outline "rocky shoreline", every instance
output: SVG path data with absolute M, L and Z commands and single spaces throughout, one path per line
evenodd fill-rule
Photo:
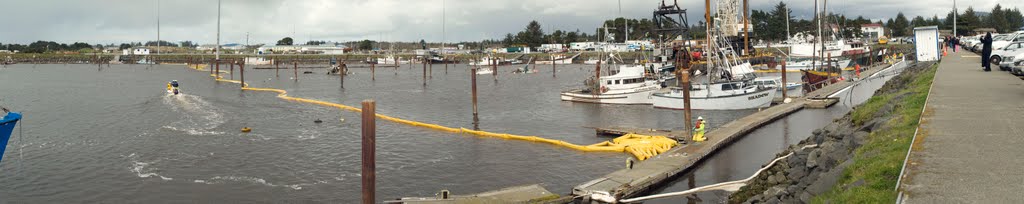
M 873 132 L 889 128 L 886 124 L 896 114 L 891 114 L 906 94 L 894 96 L 890 102 L 883 105 L 872 114 L 867 121 L 854 120 L 853 111 L 838 119 L 823 128 L 815 130 L 811 136 L 777 154 L 775 158 L 793 154 L 760 174 L 746 186 L 731 195 L 728 203 L 810 203 L 815 196 L 831 191 L 843 175 L 844 170 L 854 162 L 853 158 L 857 148 L 862 146 L 867 141 L 867 137 Z M 918 75 L 935 63 L 918 63 L 911 65 L 898 76 L 891 79 L 881 88 L 875 92 L 875 96 L 900 92 Z M 842 187 L 846 189 L 865 184 L 862 179 Z M 860 108 L 863 104 L 853 109 Z

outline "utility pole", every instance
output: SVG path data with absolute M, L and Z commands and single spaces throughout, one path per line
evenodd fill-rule
M 221 20 L 220 22 L 221 14 L 221 0 L 218 0 L 217 23 L 217 29 L 215 51 L 215 57 L 217 61 L 218 65 L 220 60 L 219 56 L 220 52 L 220 28 Z
M 953 12 L 954 10 L 953 17 L 953 35 L 956 36 L 957 34 L 957 19 L 958 13 L 956 5 L 956 0 L 953 0 Z
M 744 0 L 743 2 L 744 12 L 743 22 L 744 34 L 744 54 L 746 55 L 750 55 L 749 40 L 749 29 L 748 25 L 749 17 L 749 13 L 748 0 Z

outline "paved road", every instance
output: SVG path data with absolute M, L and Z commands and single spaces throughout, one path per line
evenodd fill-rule
M 960 52 L 945 57 L 939 66 L 927 105 L 917 143 L 910 157 L 906 177 L 902 184 L 905 191 L 903 203 L 1024 203 L 1024 116 L 1024 81 L 994 67 L 992 72 L 982 72 L 977 55 L 965 52 Z

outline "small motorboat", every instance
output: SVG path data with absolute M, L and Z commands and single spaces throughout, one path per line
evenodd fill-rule
M 168 82 L 167 87 L 167 91 L 168 93 L 173 95 L 177 95 L 180 93 L 180 89 L 179 84 L 177 80 L 173 80 L 170 82 Z

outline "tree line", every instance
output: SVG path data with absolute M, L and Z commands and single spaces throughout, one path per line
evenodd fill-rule
M 140 42 L 133 42 L 117 44 L 110 44 L 106 45 L 100 44 L 91 45 L 83 42 L 77 42 L 69 44 L 60 43 L 52 41 L 44 41 L 40 40 L 26 45 L 22 44 L 8 44 L 0 43 L 0 50 L 16 51 L 22 53 L 38 53 L 61 52 L 94 52 L 109 47 L 118 47 L 118 49 L 129 49 L 133 47 L 151 46 L 180 47 L 195 47 L 199 45 L 190 41 L 182 41 L 178 43 L 174 43 L 166 41 L 149 41 L 144 43 Z
M 887 36 L 908 36 L 912 34 L 914 27 L 929 26 L 936 26 L 944 30 L 951 30 L 953 26 L 953 16 L 957 15 L 957 35 L 971 35 L 974 29 L 981 28 L 992 28 L 1001 33 L 1011 32 L 1024 27 L 1024 18 L 1018 8 L 1004 8 L 997 4 L 988 15 L 982 15 L 975 11 L 973 7 L 969 7 L 959 14 L 950 11 L 943 20 L 936 15 L 931 17 L 919 16 L 910 19 L 900 11 L 895 17 L 886 20 L 873 22 L 861 16 L 854 18 L 849 18 L 844 15 L 832 13 L 828 14 L 825 23 L 837 25 L 840 29 L 842 37 L 849 38 L 861 37 L 861 25 L 875 23 L 884 26 L 888 31 Z M 771 9 L 766 11 L 758 10 L 752 10 L 750 18 L 753 27 L 751 38 L 772 41 L 787 40 L 786 31 L 788 21 L 791 35 L 802 32 L 812 32 L 817 30 L 816 19 L 793 19 L 791 11 L 785 3 L 780 2 Z

